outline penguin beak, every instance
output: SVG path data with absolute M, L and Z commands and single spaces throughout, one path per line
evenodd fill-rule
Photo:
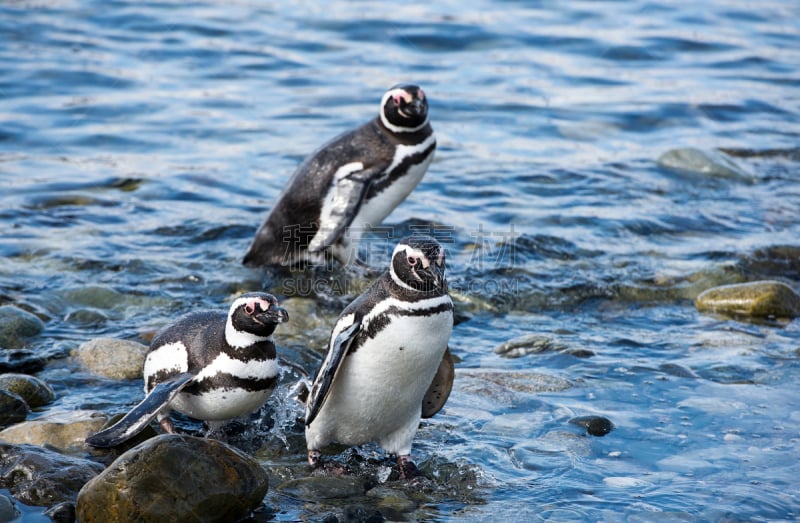
M 268 310 L 257 315 L 257 320 L 263 324 L 271 324 L 275 325 L 286 322 L 290 319 L 288 313 L 285 309 L 275 305 L 271 305 Z

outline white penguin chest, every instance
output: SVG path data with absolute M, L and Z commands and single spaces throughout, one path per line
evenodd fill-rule
M 320 425 L 332 430 L 333 439 L 346 444 L 356 444 L 372 441 L 381 441 L 385 435 L 405 426 L 418 424 L 421 411 L 422 399 L 431 382 L 446 349 L 452 328 L 452 311 L 448 310 L 428 316 L 392 316 L 390 323 L 345 359 L 332 387 L 328 400 L 318 418 Z
M 434 155 L 431 153 L 420 162 L 411 165 L 405 173 L 396 179 L 373 198 L 365 201 L 353 221 L 352 228 L 356 229 L 365 226 L 373 227 L 378 225 L 412 192 L 423 178 Z M 387 173 L 391 172 L 402 163 L 404 159 L 412 155 L 421 153 L 435 144 L 435 136 L 431 135 L 422 143 L 412 146 L 398 145 L 392 164 L 386 169 Z

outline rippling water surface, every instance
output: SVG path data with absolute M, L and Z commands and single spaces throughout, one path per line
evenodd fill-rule
M 767 277 L 800 286 L 797 258 L 778 259 L 779 246 L 800 244 L 800 4 L 793 2 L 481 2 L 223 3 L 62 1 L 0 2 L 0 302 L 31 310 L 45 320 L 46 330 L 23 347 L 48 360 L 39 375 L 55 386 L 61 399 L 42 412 L 88 407 L 119 413 L 140 399 L 140 384 L 99 379 L 79 370 L 67 354 L 83 341 L 103 335 L 140 340 L 181 313 L 201 307 L 223 308 L 234 293 L 266 286 L 301 308 L 282 334 L 285 357 L 313 370 L 335 314 L 349 298 L 268 277 L 239 265 L 251 238 L 297 163 L 323 141 L 374 116 L 383 90 L 398 82 L 417 82 L 427 91 L 440 146 L 421 186 L 386 220 L 397 234 L 416 228 L 436 233 L 448 245 L 450 278 L 460 315 L 450 345 L 459 360 L 455 389 L 443 413 L 423 424 L 416 441 L 417 459 L 455 488 L 436 489 L 402 515 L 405 519 L 526 521 L 791 520 L 800 517 L 800 385 L 800 328 L 797 321 L 756 323 L 700 314 L 691 302 L 705 287 Z M 283 446 L 280 437 L 254 452 L 274 476 L 266 503 L 278 521 L 320 517 L 370 500 L 306 503 L 276 489 L 279 479 L 303 475 L 302 442 L 276 457 L 269 448 Z M 546 337 L 548 348 L 505 357 L 492 349 L 531 333 Z M 604 415 L 616 426 L 606 437 L 591 437 L 571 418 Z M 366 246 L 371 265 L 383 266 L 392 246 L 376 238 Z M 678 150 L 702 153 L 709 162 L 699 166 L 661 156 Z M 272 398 L 275 411 L 293 408 Z

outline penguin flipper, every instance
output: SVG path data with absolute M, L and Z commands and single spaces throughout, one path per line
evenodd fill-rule
M 146 397 L 119 421 L 110 427 L 86 438 L 86 443 L 94 447 L 103 448 L 108 448 L 116 446 L 126 441 L 142 431 L 164 406 L 170 402 L 186 385 L 194 376 L 190 373 L 179 373 L 157 384 Z
M 316 417 L 325 402 L 332 383 L 356 334 L 361 328 L 361 321 L 355 321 L 355 316 L 351 314 L 340 318 L 334 328 L 334 332 L 339 332 L 331 340 L 328 352 L 312 384 L 306 404 L 306 414 L 305 425 L 309 426 Z M 348 326 L 347 321 L 352 322 Z
M 337 242 L 354 219 L 371 183 L 375 176 L 382 172 L 384 166 L 375 166 L 365 169 L 361 162 L 353 162 L 340 167 L 337 171 L 322 207 L 319 220 L 319 227 L 315 235 L 308 244 L 308 252 L 320 252 Z
M 449 397 L 453 384 L 455 373 L 453 358 L 448 346 L 445 351 L 444 355 L 431 384 L 423 397 L 422 408 L 422 418 L 430 418 L 441 410 Z

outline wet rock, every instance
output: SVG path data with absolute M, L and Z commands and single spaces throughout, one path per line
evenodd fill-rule
M 97 432 L 103 426 L 107 419 L 105 415 L 96 411 L 79 410 L 75 411 L 57 412 L 32 420 L 27 421 L 8 427 L 0 432 L 0 439 L 10 443 L 21 444 L 25 443 L 43 446 L 47 445 L 63 450 L 79 448 L 83 448 L 85 438 L 91 434 Z
M 40 379 L 26 374 L 12 373 L 0 374 L 0 389 L 6 390 L 14 393 L 23 398 L 28 405 L 33 408 L 41 407 L 50 403 L 55 400 L 55 391 L 46 383 Z
M 376 507 L 383 513 L 394 516 L 392 519 L 403 520 L 402 515 L 411 512 L 416 509 L 417 503 L 408 497 L 407 493 L 402 490 L 389 487 L 385 485 L 382 485 L 371 489 L 367 492 L 367 496 L 376 500 Z
M 110 338 L 96 338 L 80 345 L 73 354 L 79 362 L 93 373 L 114 379 L 137 379 L 142 377 L 143 366 L 148 347 L 142 344 L 133 341 Z
M 705 312 L 711 312 L 763 318 L 793 318 L 800 315 L 800 296 L 790 287 L 783 282 L 766 280 L 739 284 L 726 285 L 706 290 L 696 298 L 695 303 L 698 310 Z
M 30 411 L 29 407 L 22 397 L 10 391 L 0 389 L 0 427 L 16 424 L 25 420 Z
M 31 350 L 23 349 L 9 349 L 7 350 L 0 350 L 0 373 L 16 372 L 23 373 L 33 373 L 38 372 L 44 369 L 47 361 L 42 357 Z
M 101 464 L 88 460 L 62 454 L 36 445 L 15 445 L 0 441 L 0 488 L 8 489 L 13 496 L 27 505 L 42 506 L 50 506 L 67 501 L 73 501 L 84 484 L 104 469 Z
M 431 478 L 430 487 L 424 491 L 440 497 L 446 493 L 446 497 L 450 499 L 468 503 L 478 502 L 480 496 L 479 489 L 483 473 L 479 466 L 465 462 L 451 462 L 440 456 L 435 455 L 419 464 L 419 468 L 425 478 Z M 417 483 L 414 483 L 414 491 L 417 491 Z
M 567 346 L 554 340 L 549 336 L 533 334 L 528 334 L 507 341 L 495 347 L 494 352 L 504 357 L 511 358 L 517 358 L 528 355 L 542 352 L 563 351 L 568 350 Z
M 25 338 L 36 336 L 44 330 L 44 324 L 37 316 L 11 305 L 0 306 L 0 349 L 7 348 L 19 348 L 23 346 L 25 342 Z
M 585 427 L 589 435 L 601 437 L 609 433 L 614 429 L 614 425 L 608 418 L 600 416 L 582 416 L 573 418 L 568 422 L 580 426 Z
M 105 470 L 81 489 L 76 504 L 77 519 L 83 523 L 117 521 L 147 521 L 152 523 L 181 521 L 228 522 L 244 518 L 261 503 L 268 488 L 267 474 L 255 460 L 238 450 L 216 440 L 173 434 L 167 434 L 151 439 L 124 453 Z
M 21 514 L 19 510 L 16 507 L 13 500 L 9 497 L 0 493 L 0 522 L 11 522 L 17 519 Z
M 47 509 L 44 513 L 47 516 L 55 523 L 74 523 L 76 518 L 75 504 L 71 502 L 61 502 Z
M 287 481 L 278 486 L 277 490 L 285 494 L 304 500 L 335 499 L 341 499 L 364 495 L 367 489 L 366 481 L 363 477 L 351 476 L 310 476 Z
M 743 172 L 721 154 L 714 152 L 708 152 L 693 148 L 676 148 L 668 151 L 660 156 L 657 162 L 659 166 L 673 170 L 720 178 L 735 179 L 745 181 L 750 180 L 750 176 Z

